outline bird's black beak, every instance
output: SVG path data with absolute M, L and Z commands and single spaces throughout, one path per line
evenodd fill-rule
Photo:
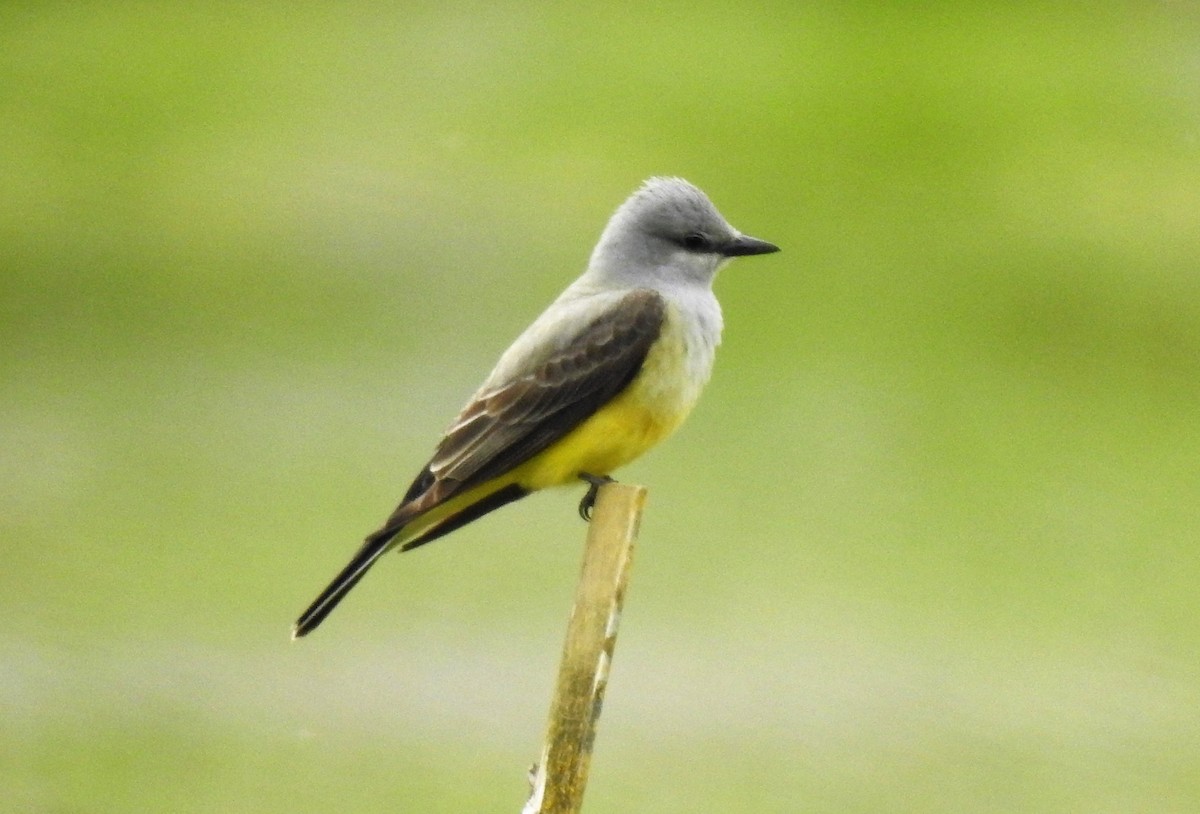
M 766 241 L 744 235 L 740 235 L 725 243 L 720 249 L 720 253 L 727 257 L 767 254 L 780 251 L 779 247 Z

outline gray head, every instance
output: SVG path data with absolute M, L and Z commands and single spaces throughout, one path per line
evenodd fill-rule
M 591 258 L 588 272 L 628 283 L 694 281 L 709 285 L 721 266 L 731 257 L 779 251 L 778 246 L 742 234 L 726 221 L 700 189 L 680 178 L 656 177 L 648 180 L 617 209 L 603 232 Z

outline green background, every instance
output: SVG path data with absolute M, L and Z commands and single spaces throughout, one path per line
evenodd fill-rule
M 782 254 L 734 262 L 717 281 L 727 327 L 713 382 L 682 432 L 621 475 L 651 490 L 586 802 L 588 812 L 1197 812 L 1200 801 L 1200 17 L 1192 3 L 841 5 L 689 3 L 569 7 L 544 4 L 303 4 L 7 3 L 0 10 L 0 749 L 0 808 L 18 812 L 519 811 L 539 745 L 585 528 L 573 514 L 581 489 L 538 495 L 411 556 L 387 558 L 318 634 L 293 645 L 289 624 L 396 502 L 444 427 L 508 342 L 578 273 L 609 213 L 648 175 L 679 174 L 702 186 L 736 227 L 782 245 Z

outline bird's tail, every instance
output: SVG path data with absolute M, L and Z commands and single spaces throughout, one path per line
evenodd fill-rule
M 306 635 L 319 626 L 345 596 L 362 578 L 383 553 L 389 550 L 391 542 L 401 528 L 385 528 L 368 537 L 357 553 L 325 589 L 301 615 L 294 625 L 292 638 L 296 639 Z
M 380 556 L 393 547 L 398 536 L 402 536 L 401 551 L 407 551 L 437 539 L 498 508 L 527 495 L 528 491 L 515 483 L 510 483 L 475 500 L 453 514 L 431 521 L 427 519 L 436 506 L 423 508 L 424 515 L 411 511 L 414 504 L 403 504 L 384 527 L 368 536 L 352 559 L 300 617 L 293 627 L 293 639 L 303 637 L 319 626 L 345 596 L 363 577 Z M 410 533 L 415 523 L 417 527 L 416 534 Z

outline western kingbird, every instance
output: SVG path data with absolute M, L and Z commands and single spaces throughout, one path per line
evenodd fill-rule
M 650 178 L 616 210 L 604 230 L 585 270 L 515 341 L 445 433 L 432 456 L 381 529 L 368 536 L 354 557 L 295 623 L 293 637 L 302 637 L 316 628 L 383 553 L 396 547 L 405 552 L 441 537 L 494 510 L 538 490 L 582 480 L 591 484 L 579 511 L 587 519 L 598 488 L 614 470 L 636 458 L 681 425 L 709 378 L 722 328 L 722 313 L 711 288 L 715 275 L 730 257 L 778 252 L 776 245 L 739 233 L 721 215 L 701 190 L 680 178 Z

